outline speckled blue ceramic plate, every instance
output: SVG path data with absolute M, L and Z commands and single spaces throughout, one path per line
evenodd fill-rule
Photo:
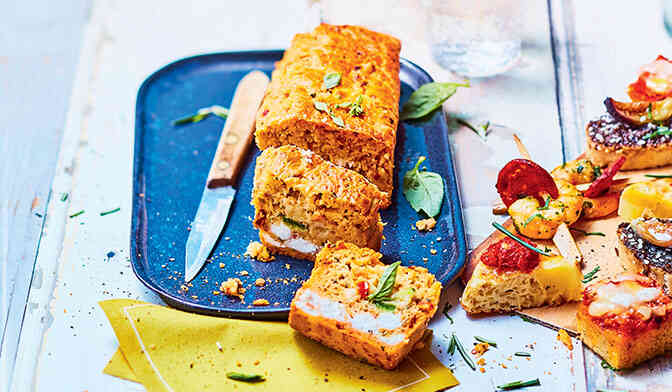
M 282 51 L 252 51 L 201 55 L 180 60 L 164 67 L 153 74 L 142 84 L 137 97 L 135 133 L 133 213 L 130 243 L 133 269 L 140 280 L 172 306 L 189 311 L 231 317 L 265 319 L 285 319 L 295 291 L 310 274 L 313 263 L 278 255 L 274 262 L 264 263 L 242 256 L 249 242 L 259 238 L 251 222 L 255 211 L 250 204 L 255 160 L 260 151 L 253 147 L 236 186 L 237 194 L 226 225 L 209 261 L 193 281 L 183 289 L 184 256 L 189 224 L 195 215 L 202 191 L 223 125 L 224 120 L 214 117 L 193 125 L 173 127 L 170 121 L 212 104 L 229 107 L 237 83 L 249 71 L 258 69 L 270 74 Z M 445 285 L 454 280 L 463 267 L 466 259 L 465 237 L 457 182 L 454 171 L 445 118 L 438 112 L 425 121 L 413 124 L 403 123 L 398 128 L 395 169 L 395 189 L 392 206 L 382 212 L 385 239 L 381 250 L 387 262 L 402 260 L 403 264 L 425 266 Z M 440 173 L 445 180 L 445 197 L 436 228 L 427 234 L 410 229 L 420 217 L 410 206 L 399 189 L 404 173 L 412 168 L 420 155 L 427 156 L 426 166 L 430 170 Z M 428 74 L 409 61 L 401 60 L 402 104 L 414 89 L 432 80 Z M 217 293 L 220 283 L 230 277 L 239 277 L 246 287 L 245 302 Z M 271 304 L 266 307 L 251 307 L 252 300 L 266 298 Z M 260 277 L 267 281 L 261 289 L 253 284 Z

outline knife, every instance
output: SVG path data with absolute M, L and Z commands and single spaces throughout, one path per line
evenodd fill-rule
M 231 205 L 236 192 L 233 186 L 243 163 L 252 139 L 256 112 L 260 105 L 269 81 L 268 77 L 260 71 L 254 71 L 247 74 L 239 83 L 235 91 L 231 107 L 214 156 L 196 215 L 193 221 L 186 244 L 185 261 L 185 282 L 189 282 L 198 274 L 211 252 L 213 247 L 226 223 Z

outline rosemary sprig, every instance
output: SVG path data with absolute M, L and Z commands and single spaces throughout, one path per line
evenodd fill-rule
M 485 343 L 489 345 L 490 346 L 497 348 L 497 343 L 491 340 L 478 336 L 474 336 L 474 339 L 482 343 Z
M 515 352 L 514 354 L 515 356 L 524 357 L 531 357 L 531 354 L 526 352 Z
M 582 280 L 583 283 L 587 283 L 595 279 L 596 277 L 597 272 L 600 270 L 600 266 L 596 266 L 594 269 L 585 274 Z
M 537 379 L 526 381 L 525 382 L 521 381 L 516 381 L 505 384 L 496 387 L 502 390 L 511 390 L 518 389 L 530 386 L 537 386 L 541 385 L 539 380 L 537 377 Z
M 645 177 L 654 178 L 672 178 L 672 175 L 653 174 L 645 174 Z
M 455 338 L 454 333 L 451 337 L 448 348 L 447 350 L 448 354 L 453 355 L 454 353 L 456 344 L 455 343 Z
M 519 238 L 513 234 L 503 226 L 496 222 L 492 222 L 492 224 L 495 228 L 503 233 L 507 236 L 516 241 L 527 248 L 545 256 L 551 256 L 551 254 L 534 247 Z
M 111 210 L 100 212 L 100 216 L 104 216 L 115 213 L 119 211 L 120 211 L 120 207 L 118 207 L 116 208 Z
M 570 228 L 570 230 L 575 231 L 587 236 L 593 235 L 596 236 L 602 236 L 602 237 L 606 236 L 606 234 L 602 232 L 588 232 L 584 230 L 576 228 Z
M 68 216 L 71 218 L 73 218 L 83 214 L 85 211 L 83 210 L 81 210 L 77 212 L 70 215 Z
M 200 122 L 211 115 L 214 115 L 225 119 L 228 117 L 229 111 L 227 108 L 217 105 L 213 105 L 213 106 L 202 108 L 198 110 L 196 114 L 191 115 L 180 118 L 171 122 L 173 126 Z

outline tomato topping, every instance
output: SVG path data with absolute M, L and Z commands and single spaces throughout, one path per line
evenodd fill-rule
M 481 260 L 484 264 L 494 268 L 499 273 L 510 271 L 518 271 L 528 273 L 538 266 L 540 261 L 540 257 L 538 253 L 527 248 L 512 239 L 507 237 L 490 245 L 481 256 Z M 536 243 L 523 239 L 524 241 L 536 248 Z
M 601 174 L 589 187 L 584 193 L 584 196 L 591 198 L 596 197 L 607 191 L 613 182 L 613 178 L 623 165 L 627 159 L 623 155 L 619 159 L 606 169 Z
M 533 196 L 542 204 L 546 203 L 543 197 L 544 194 L 550 195 L 554 200 L 559 195 L 557 187 L 551 175 L 543 168 L 534 162 L 526 159 L 514 159 L 508 163 L 500 170 L 496 187 L 499 194 L 504 204 L 508 207 L 517 200 L 527 196 Z
M 653 62 L 645 65 L 640 69 L 640 73 L 637 80 L 628 86 L 628 94 L 633 101 L 657 101 L 672 96 L 672 62 L 660 54 Z
M 361 281 L 357 283 L 358 291 L 359 294 L 361 298 L 366 298 L 369 294 L 369 283 L 366 281 Z

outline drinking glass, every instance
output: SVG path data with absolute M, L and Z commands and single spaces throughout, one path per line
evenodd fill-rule
M 507 71 L 516 64 L 521 54 L 521 2 L 506 0 L 428 0 L 428 35 L 432 56 L 441 66 L 459 74 L 469 77 L 481 77 L 494 75 Z

